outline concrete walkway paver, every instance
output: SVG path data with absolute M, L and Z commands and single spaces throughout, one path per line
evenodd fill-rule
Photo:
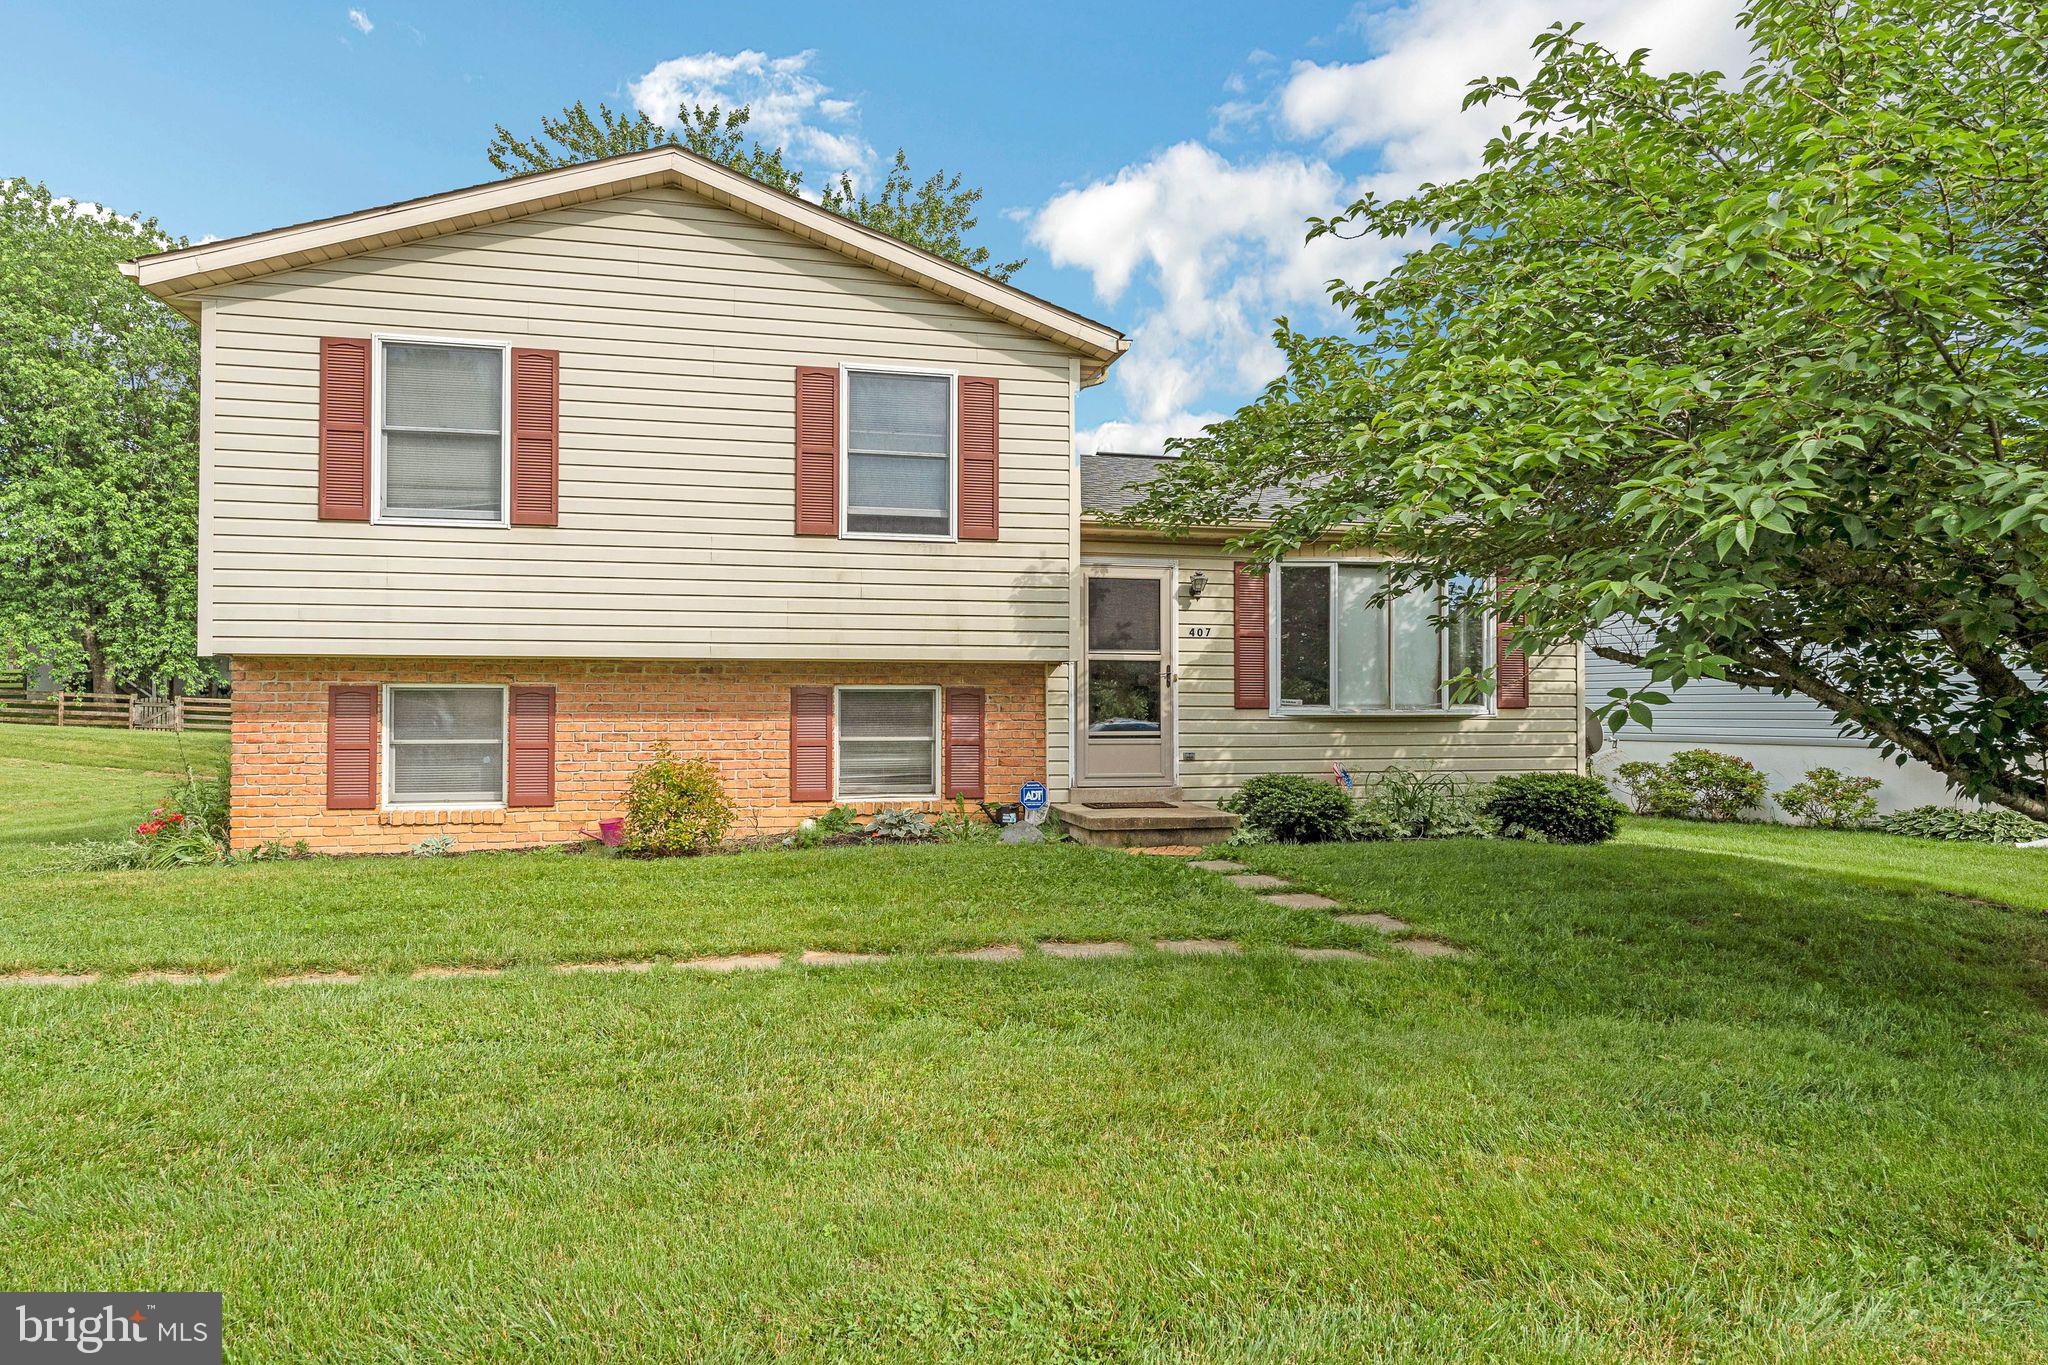
M 629 973 L 645 973 L 653 970 L 655 963 L 651 960 L 602 960 L 598 961 L 559 963 L 552 968 L 555 972 L 563 974 L 593 973 L 598 974 Z
M 416 969 L 411 976 L 416 980 L 441 979 L 482 978 L 502 976 L 504 969 L 495 967 L 460 965 L 434 965 Z
M 1471 956 L 1467 950 L 1445 942 L 1426 938 L 1393 939 L 1391 946 L 1424 958 L 1443 958 L 1460 959 Z
M 806 950 L 798 960 L 801 966 L 839 966 L 878 963 L 888 961 L 888 955 L 883 953 Z
M 65 988 L 89 985 L 100 980 L 99 973 L 62 973 L 29 971 L 0 974 L 0 985 L 43 986 Z
M 1227 875 L 1226 880 L 1241 888 L 1249 890 L 1280 890 L 1288 888 L 1290 884 L 1283 879 L 1263 874 L 1253 873 Z
M 680 961 L 675 964 L 679 969 L 724 972 L 752 970 L 767 970 L 781 967 L 784 957 L 778 953 L 755 953 L 723 956 L 710 956 Z
M 1129 943 L 1109 941 L 1075 942 L 1069 941 L 1040 942 L 1041 951 L 1056 958 L 1071 959 L 1087 959 L 1130 956 L 1134 951 Z
M 1393 916 L 1377 912 L 1336 915 L 1336 922 L 1350 926 L 1369 928 L 1385 934 L 1396 934 L 1408 931 L 1411 927 L 1408 923 Z
M 1308 947 L 1296 946 L 1289 949 L 1296 957 L 1309 961 L 1372 961 L 1372 955 L 1359 950 L 1333 947 Z
M 134 985 L 163 984 L 168 985 L 197 985 L 217 983 L 225 979 L 230 973 L 227 968 L 209 971 L 171 970 L 156 970 L 137 972 L 126 978 L 125 984 Z
M 1026 955 L 1025 950 L 1017 944 L 999 944 L 980 948 L 947 952 L 940 956 L 966 961 L 981 962 L 1011 962 L 1023 959 Z
M 341 971 L 320 971 L 284 975 L 265 979 L 264 986 L 281 987 L 327 985 L 354 985 L 362 983 L 363 977 L 357 973 Z
M 1299 909 L 1333 909 L 1339 906 L 1339 902 L 1315 893 L 1295 891 L 1264 895 L 1259 899 L 1282 908 Z
M 1225 859 L 1211 859 L 1191 862 L 1188 866 L 1201 870 L 1216 873 L 1240 873 L 1246 870 L 1244 865 Z
M 1155 947 L 1161 952 L 1179 955 L 1242 955 L 1242 946 L 1232 940 L 1213 938 L 1192 939 L 1165 939 L 1155 941 Z

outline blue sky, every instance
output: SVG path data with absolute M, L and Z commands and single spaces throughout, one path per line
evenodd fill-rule
M 369 0 L 256 4 L 16 4 L 0 14 L 0 173 L 42 179 L 55 193 L 154 216 L 188 237 L 229 236 L 492 179 L 483 151 L 499 121 L 521 133 L 578 97 L 668 116 L 684 97 L 753 103 L 761 130 L 784 144 L 814 182 L 843 167 L 861 174 L 905 146 L 915 169 L 955 168 L 986 189 L 982 233 L 999 257 L 1029 256 L 1017 284 L 1130 332 L 1134 350 L 1083 403 L 1084 444 L 1143 450 L 1238 405 L 1274 373 L 1270 319 L 1333 323 L 1322 303 L 1323 281 L 1384 269 L 1397 253 L 1384 243 L 1302 245 L 1302 218 L 1336 209 L 1367 187 L 1389 192 L 1470 170 L 1497 117 L 1456 111 L 1469 78 L 1525 69 L 1527 40 L 1553 19 L 1583 19 L 1603 42 L 1653 48 L 1659 66 L 1741 68 L 1731 0 L 1408 0 L 1408 4 L 1071 4 L 1024 11 L 1011 7 L 860 4 L 487 5 Z

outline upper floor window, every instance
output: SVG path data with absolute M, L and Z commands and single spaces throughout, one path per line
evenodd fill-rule
M 506 478 L 505 351 L 503 347 L 392 340 L 381 343 L 379 517 L 399 520 L 501 523 L 505 521 L 504 492 Z
M 1441 596 L 1435 589 L 1412 592 L 1374 606 L 1372 602 L 1386 585 L 1386 571 L 1377 564 L 1287 563 L 1272 575 L 1275 600 L 1275 705 L 1279 710 L 1368 714 L 1394 711 L 1480 712 L 1484 704 L 1453 703 L 1451 680 L 1462 674 L 1481 672 L 1492 663 L 1486 612 L 1475 605 L 1461 605 L 1441 629 L 1432 620 L 1471 591 L 1473 583 L 1462 579 Z
M 844 532 L 849 535 L 950 539 L 954 534 L 953 515 L 953 381 L 949 376 L 848 369 L 846 384 L 846 462 Z

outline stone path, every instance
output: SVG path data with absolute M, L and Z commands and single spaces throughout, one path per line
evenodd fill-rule
M 554 963 L 546 969 L 556 974 L 650 974 L 662 969 L 718 973 L 783 969 L 787 965 L 827 969 L 869 965 L 927 956 L 977 963 L 1014 963 L 1032 955 L 1031 950 L 1014 942 L 928 954 L 863 951 L 806 950 L 793 954 L 762 952 L 679 959 L 608 959 Z M 1223 877 L 1275 906 L 1292 909 L 1338 910 L 1340 902 L 1315 893 L 1296 890 L 1283 878 L 1250 872 L 1237 862 L 1214 858 L 1189 861 L 1187 866 Z M 1456 945 L 1413 933 L 1409 923 L 1380 911 L 1333 914 L 1334 922 L 1387 935 L 1388 946 L 1423 959 L 1466 959 L 1472 954 Z M 1137 948 L 1127 941 L 1051 941 L 1039 942 L 1036 952 L 1054 960 L 1118 959 L 1136 956 Z M 224 982 L 234 974 L 228 969 L 151 969 L 108 980 L 110 984 L 196 986 Z M 0 987 L 78 988 L 101 982 L 100 972 L 24 971 L 0 972 Z M 1234 940 L 1218 938 L 1155 939 L 1152 950 L 1170 956 L 1242 956 L 1246 949 Z M 317 970 L 259 978 L 262 985 L 274 987 L 354 986 L 366 980 L 361 973 L 333 970 Z M 413 981 L 502 977 L 508 973 L 502 966 L 424 965 L 409 973 Z M 1286 950 L 1300 960 L 1317 962 L 1371 961 L 1372 954 L 1355 948 L 1291 946 Z M 1142 850 L 1180 856 L 1200 850 Z
M 1249 871 L 1244 865 L 1223 858 L 1191 860 L 1188 867 L 1218 875 L 1241 888 L 1259 893 L 1262 900 L 1282 908 L 1308 910 L 1341 910 L 1341 902 L 1319 894 L 1297 890 L 1282 878 Z M 1465 949 L 1443 941 L 1412 934 L 1412 926 L 1397 917 L 1378 912 L 1333 914 L 1334 921 L 1351 927 L 1367 928 L 1388 936 L 1391 947 L 1422 958 L 1466 959 L 1472 955 Z M 1289 949 L 1296 957 L 1313 961 L 1367 959 L 1370 955 L 1354 949 L 1298 947 Z M 1171 948 L 1164 941 L 1156 945 L 1163 951 L 1195 951 Z

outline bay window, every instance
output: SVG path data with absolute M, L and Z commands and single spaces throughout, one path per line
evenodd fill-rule
M 1453 702 L 1451 680 L 1463 674 L 1481 672 L 1493 664 L 1487 613 L 1478 601 L 1464 601 L 1477 585 L 1473 580 L 1458 579 L 1444 592 L 1423 589 L 1376 603 L 1387 584 L 1386 569 L 1377 563 L 1284 563 L 1273 574 L 1275 708 L 1282 711 L 1357 714 L 1405 712 L 1473 713 L 1485 710 L 1484 702 Z M 1448 603 L 1457 605 L 1443 629 L 1432 618 L 1444 615 Z

